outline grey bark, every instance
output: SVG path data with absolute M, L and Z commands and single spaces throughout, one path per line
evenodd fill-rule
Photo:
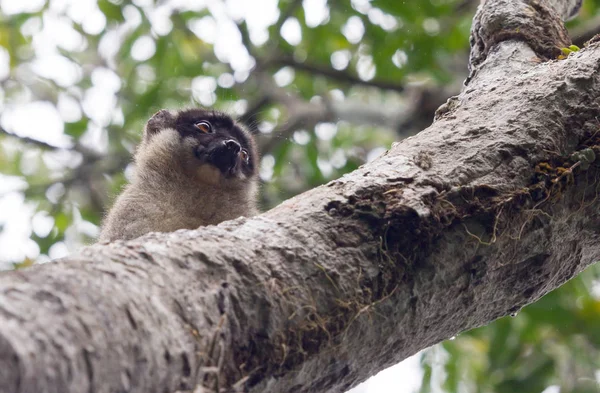
M 289 200 L 252 220 L 243 218 L 193 231 L 148 235 L 134 241 L 95 245 L 61 261 L 0 275 L 0 392 L 144 392 L 173 392 L 177 390 L 272 392 L 341 392 L 429 345 L 512 313 L 568 280 L 600 257 L 599 166 L 595 158 L 599 151 L 600 79 L 600 48 L 598 42 L 562 61 L 545 61 L 552 54 L 547 39 L 534 34 L 539 15 L 554 15 L 544 1 L 486 1 L 474 20 L 471 77 L 460 95 L 441 107 L 432 127 L 395 145 L 385 155 L 340 179 Z M 506 26 L 519 26 L 519 37 L 489 25 L 500 12 Z M 563 45 L 562 28 L 555 25 L 557 46 Z M 563 7 L 563 17 L 571 15 L 573 7 Z

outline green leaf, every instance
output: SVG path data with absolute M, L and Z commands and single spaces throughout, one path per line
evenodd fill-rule
M 124 18 L 121 10 L 121 6 L 114 4 L 107 0 L 98 0 L 98 6 L 100 10 L 106 17 L 107 21 L 116 22 L 123 22 Z
M 64 128 L 64 132 L 68 135 L 73 137 L 77 139 L 82 136 L 85 131 L 86 131 L 88 126 L 88 122 L 89 122 L 87 118 L 85 118 L 73 123 L 65 123 Z

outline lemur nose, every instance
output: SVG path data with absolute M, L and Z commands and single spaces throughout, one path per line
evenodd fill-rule
M 236 141 L 232 139 L 228 139 L 230 140 L 225 140 L 223 143 L 225 146 L 227 150 L 231 150 L 232 151 L 236 154 L 240 152 L 241 151 L 241 147 L 239 143 Z

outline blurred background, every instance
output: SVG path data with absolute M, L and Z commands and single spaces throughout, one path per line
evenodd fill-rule
M 294 195 L 338 177 L 381 154 L 395 141 L 413 135 L 430 124 L 436 108 L 459 91 L 467 71 L 468 35 L 477 0 L 302 0 L 135 0 L 0 0 L 0 270 L 17 269 L 58 258 L 94 241 L 102 215 L 132 173 L 131 155 L 147 119 L 158 109 L 201 105 L 222 110 L 240 119 L 257 134 L 262 155 L 260 170 L 262 208 L 267 209 Z M 517 314 L 427 349 L 355 388 L 351 393 L 456 392 L 600 392 L 600 267 L 594 266 L 575 279 Z M 600 0 L 587 0 L 579 17 L 568 25 L 575 43 L 580 45 L 600 31 Z

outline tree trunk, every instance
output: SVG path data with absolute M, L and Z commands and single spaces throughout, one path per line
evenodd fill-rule
M 241 218 L 215 226 L 166 234 L 150 234 L 134 241 L 95 245 L 61 261 L 0 275 L 0 393 L 152 392 L 169 393 L 179 390 L 202 392 L 341 392 L 428 346 L 502 316 L 517 313 L 521 307 L 557 287 L 600 258 L 600 216 L 598 211 L 600 135 L 600 48 L 597 42 L 563 60 L 553 60 L 569 42 L 559 18 L 571 17 L 580 1 L 494 0 L 481 5 L 473 23 L 470 76 L 462 92 L 439 109 L 433 126 L 393 146 L 386 154 L 346 176 L 291 199 L 272 210 L 252 219 Z

